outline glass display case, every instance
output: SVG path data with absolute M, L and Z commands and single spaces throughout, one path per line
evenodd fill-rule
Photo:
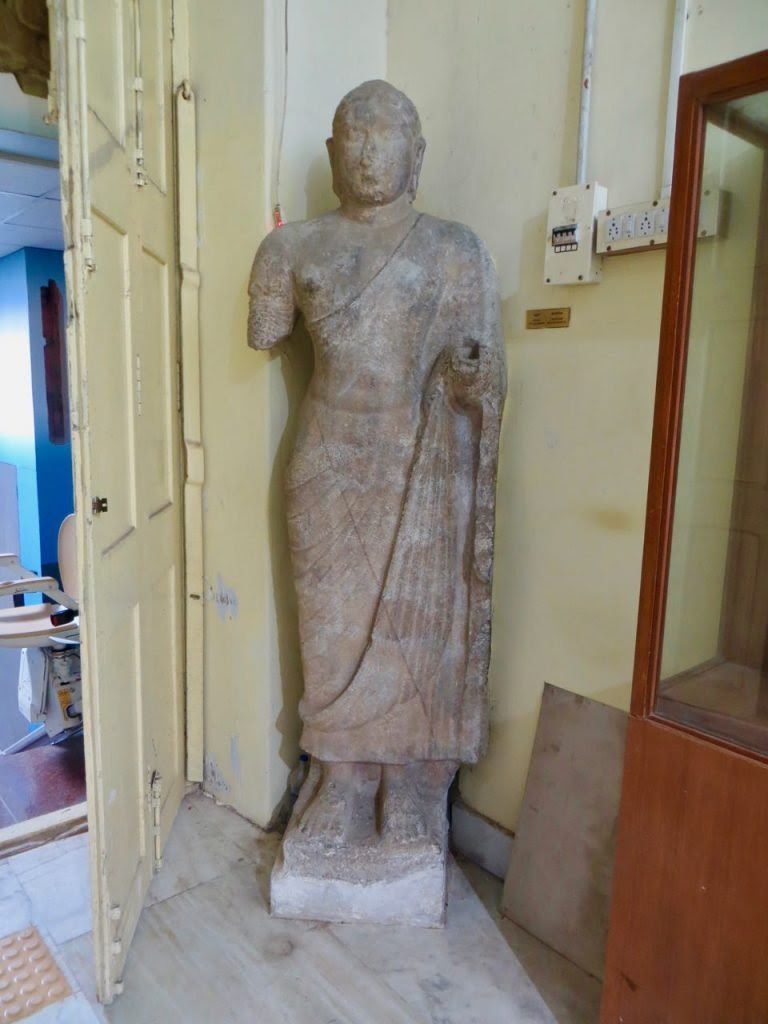
M 698 211 L 695 219 L 690 303 L 666 595 L 655 714 L 768 755 L 768 158 L 768 92 L 763 92 L 706 106 Z

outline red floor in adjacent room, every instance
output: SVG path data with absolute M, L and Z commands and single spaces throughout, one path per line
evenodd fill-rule
M 85 801 L 85 771 L 82 736 L 57 745 L 45 744 L 32 747 L 18 753 L 0 757 L 0 828 L 21 822 Z

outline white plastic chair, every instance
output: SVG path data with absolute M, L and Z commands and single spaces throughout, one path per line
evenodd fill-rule
M 63 520 L 58 534 L 58 555 L 62 586 L 52 577 L 41 577 L 23 567 L 17 554 L 0 554 L 0 569 L 12 573 L 13 579 L 0 583 L 0 596 L 10 596 L 29 593 L 40 593 L 50 598 L 60 607 L 46 603 L 0 609 L 0 646 L 18 648 L 41 647 L 55 647 L 79 641 L 77 570 L 75 535 L 75 517 L 72 513 Z M 61 607 L 75 612 L 74 620 L 55 626 L 51 620 L 51 615 L 61 611 Z
M 52 577 L 40 577 L 23 567 L 16 554 L 0 554 L 0 569 L 14 578 L 0 584 L 0 597 L 39 592 L 55 602 L 0 609 L 0 647 L 21 648 L 18 686 L 19 710 L 33 724 L 40 723 L 8 748 L 0 751 L 0 755 L 19 753 L 47 732 L 52 737 L 74 736 L 82 727 L 82 706 L 79 664 L 79 632 L 75 518 L 74 514 L 65 518 L 60 527 L 58 539 L 58 555 L 62 586 Z

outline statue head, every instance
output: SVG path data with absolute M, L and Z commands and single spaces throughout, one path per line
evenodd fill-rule
M 333 135 L 327 142 L 333 175 L 333 189 L 341 201 L 348 199 L 361 206 L 384 206 L 406 194 L 411 202 L 415 198 L 425 145 L 418 113 L 412 101 L 404 94 L 385 81 L 374 80 L 363 83 L 347 94 L 338 105 L 333 120 Z

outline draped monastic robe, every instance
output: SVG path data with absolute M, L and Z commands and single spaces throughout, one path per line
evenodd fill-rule
M 337 212 L 273 231 L 257 250 L 250 281 L 249 344 L 266 349 L 289 336 L 301 312 L 315 347 L 315 370 L 301 409 L 298 437 L 285 480 L 291 560 L 297 595 L 304 681 L 302 747 L 320 760 L 401 763 L 422 760 L 476 761 L 486 746 L 490 603 L 496 464 L 505 375 L 495 272 L 482 243 L 468 228 L 411 211 L 395 223 L 360 224 Z

